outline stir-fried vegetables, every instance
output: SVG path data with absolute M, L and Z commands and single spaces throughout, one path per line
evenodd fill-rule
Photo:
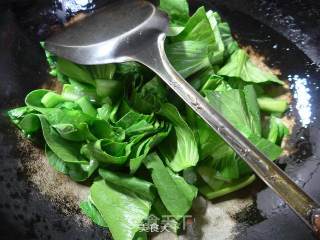
M 250 169 L 221 138 L 188 107 L 170 91 L 158 77 L 145 67 L 136 63 L 113 64 L 94 66 L 79 65 L 45 52 L 53 75 L 64 85 L 61 92 L 41 89 L 33 91 L 26 96 L 25 106 L 7 112 L 12 121 L 31 139 L 42 134 L 45 144 L 45 151 L 50 165 L 56 170 L 69 176 L 75 181 L 92 183 L 88 200 L 80 205 L 83 212 L 97 224 L 109 228 L 115 240 L 146 239 L 146 235 L 139 227 L 151 213 L 160 219 L 165 215 L 172 215 L 177 226 L 190 209 L 193 201 L 199 192 L 209 199 L 219 197 L 244 187 L 254 181 L 255 177 Z M 185 0 L 160 0 L 160 8 L 168 13 L 171 19 L 169 35 L 166 41 L 166 52 L 172 64 L 206 99 L 215 108 L 234 126 L 272 160 L 278 159 L 282 151 L 280 147 L 283 137 L 289 133 L 279 116 L 287 110 L 287 102 L 272 98 L 263 90 L 271 84 L 276 84 L 281 88 L 283 83 L 273 74 L 259 69 L 250 59 L 246 52 L 240 48 L 232 36 L 228 24 L 222 21 L 218 13 L 199 8 L 190 18 L 188 5 Z M 268 124 L 262 124 L 263 119 L 267 120 Z

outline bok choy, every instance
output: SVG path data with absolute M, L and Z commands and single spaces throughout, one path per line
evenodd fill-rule
M 67 175 L 75 181 L 91 183 L 90 194 L 87 200 L 80 205 L 81 210 L 98 225 L 109 228 L 115 240 L 147 239 L 147 229 L 141 229 L 141 225 L 153 214 L 160 220 L 169 215 L 173 217 L 172 221 L 178 226 L 191 207 L 193 201 L 199 193 L 210 199 L 219 197 L 244 187 L 253 182 L 255 178 L 251 170 L 246 164 L 212 129 L 178 98 L 167 87 L 155 74 L 145 67 L 135 62 L 91 66 L 79 65 L 46 52 L 47 59 L 51 69 L 50 73 L 58 79 L 62 85 L 61 92 L 43 89 L 34 90 L 27 95 L 24 106 L 8 111 L 8 115 L 16 126 L 30 139 L 41 136 L 44 140 L 44 148 L 49 163 L 55 170 Z M 288 130 L 282 121 L 281 116 L 287 109 L 288 103 L 268 96 L 267 91 L 260 91 L 271 85 L 277 85 L 281 88 L 283 83 L 278 77 L 256 66 L 233 38 L 228 24 L 222 20 L 217 12 L 207 11 L 202 6 L 190 17 L 187 0 L 160 0 L 160 9 L 167 12 L 170 17 L 170 28 L 165 46 L 165 50 L 172 65 L 203 95 L 210 105 L 216 109 L 236 128 L 272 160 L 276 159 L 282 154 L 281 141 L 288 134 Z

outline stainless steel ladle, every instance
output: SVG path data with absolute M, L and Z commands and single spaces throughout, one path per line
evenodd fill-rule
M 320 215 L 319 204 L 315 201 L 298 186 L 276 165 L 272 162 L 204 100 L 198 92 L 176 72 L 167 59 L 164 49 L 164 42 L 168 25 L 168 17 L 149 2 L 138 0 L 117 0 L 112 4 L 65 29 L 52 37 L 45 42 L 45 49 L 59 56 L 79 64 L 91 65 L 134 61 L 144 64 L 152 70 L 203 119 L 229 144 L 266 184 L 278 194 L 296 213 L 315 233 L 319 234 L 320 226 Z

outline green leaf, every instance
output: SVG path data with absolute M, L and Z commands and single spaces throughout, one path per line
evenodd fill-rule
M 148 200 L 152 202 L 154 198 L 154 194 L 152 190 L 152 188 L 153 184 L 147 181 L 131 176 L 125 174 L 112 172 L 105 169 L 100 168 L 99 171 L 100 176 L 105 180 L 118 186 L 127 188 L 139 195 L 142 198 Z
M 62 160 L 55 154 L 53 152 L 47 145 L 45 149 L 46 155 L 46 156 L 50 165 L 57 171 L 66 174 L 68 174 L 68 169 L 66 163 Z
M 119 142 L 123 141 L 125 138 L 125 132 L 122 128 L 113 126 L 112 124 L 107 121 L 101 120 L 96 120 L 91 124 L 90 129 L 93 135 L 97 137 L 99 139 L 107 139 Z
M 145 232 L 137 232 L 133 240 L 148 240 L 147 233 Z
M 98 98 L 96 91 L 96 90 L 93 86 L 87 85 L 74 81 L 70 81 L 71 84 L 65 84 L 63 85 L 63 89 L 61 94 L 66 100 L 71 101 L 75 101 L 85 96 L 89 98 L 91 102 L 96 102 Z
M 225 83 L 224 78 L 218 75 L 212 74 L 207 74 L 209 75 L 204 75 L 204 78 L 205 76 L 207 80 L 206 81 L 201 88 L 201 92 L 204 93 L 209 90 L 216 90 L 214 91 L 220 90 L 221 92 L 222 86 L 220 85 L 224 85 L 226 87 L 222 90 L 227 91 L 225 90 L 230 90 L 226 83 L 225 85 Z M 221 89 L 216 89 L 219 88 Z
M 210 60 L 208 56 L 208 47 L 205 42 L 193 41 L 184 41 L 180 42 L 176 42 L 166 45 L 166 52 L 170 62 L 173 66 L 182 76 L 186 78 L 202 69 L 206 68 L 211 66 Z
M 288 108 L 288 104 L 286 100 L 270 98 L 271 97 L 262 96 L 264 97 L 260 97 L 257 99 L 260 109 L 263 111 L 271 113 L 284 113 Z
M 39 130 L 41 125 L 40 124 L 38 117 L 35 114 L 31 113 L 23 116 L 23 118 L 19 121 L 18 125 L 21 130 L 26 134 L 31 134 L 38 131 Z
M 114 185 L 103 180 L 99 180 L 94 182 L 90 190 L 91 198 L 94 205 L 100 213 L 103 219 L 109 228 L 112 235 L 115 240 L 132 240 L 137 232 L 139 231 L 139 226 L 142 221 L 148 217 L 151 206 L 151 202 L 148 201 L 140 197 L 134 192 L 129 189 L 122 187 Z
M 51 108 L 54 107 L 60 103 L 67 101 L 60 95 L 56 93 L 52 92 L 48 92 L 48 93 L 44 95 L 41 99 L 41 103 L 47 108 Z
M 199 188 L 200 193 L 204 195 L 207 199 L 211 200 L 225 195 L 243 188 L 251 184 L 256 179 L 255 175 L 251 175 L 229 182 L 224 182 L 214 179 L 208 178 L 210 179 L 206 179 L 206 175 L 201 174 L 203 175 L 201 176 L 208 181 L 212 181 L 214 182 L 213 189 L 211 186 L 213 185 L 205 184 L 201 185 Z M 219 188 L 215 189 L 218 184 Z
M 170 37 L 166 47 L 166 52 L 170 61 L 183 77 L 187 77 L 205 68 L 211 67 L 211 64 L 219 64 L 223 61 L 224 53 L 224 46 L 214 14 L 211 12 L 206 13 L 204 7 L 200 7 L 188 21 L 184 29 L 178 35 Z
M 52 127 L 58 132 L 61 137 L 67 140 L 77 142 L 82 142 L 88 140 L 94 141 L 98 139 L 91 133 L 87 123 L 79 123 L 77 127 L 72 124 L 66 123 L 61 123 L 59 124 L 53 124 Z
M 182 32 L 184 28 L 184 26 L 175 25 L 174 23 L 170 23 L 166 35 L 168 37 L 176 36 Z
M 235 127 L 272 160 L 275 160 L 281 153 L 281 148 L 265 139 L 261 138 L 261 124 L 259 108 L 257 103 L 255 91 L 252 85 L 247 85 L 242 89 L 234 89 L 221 92 L 205 91 L 209 103 Z M 224 141 L 206 125 L 200 118 L 198 121 L 194 122 L 194 126 L 197 130 L 199 136 L 201 159 L 211 159 L 206 161 L 212 168 L 212 170 L 216 176 L 222 180 L 235 180 L 252 172 L 250 169 Z
M 261 123 L 261 119 L 260 112 L 258 104 L 257 97 L 254 87 L 255 86 L 250 85 L 246 85 L 243 90 L 245 98 L 247 108 L 248 116 L 250 123 L 250 127 L 253 133 L 259 136 L 261 136 L 262 128 Z
M 45 149 L 46 155 L 46 156 L 50 165 L 57 171 L 67 175 L 73 180 L 79 182 L 87 180 L 94 173 L 98 167 L 98 163 L 94 161 L 78 163 L 71 163 L 65 162 L 60 158 L 59 158 L 47 145 Z
M 201 87 L 206 83 L 211 76 L 211 75 L 215 75 L 214 69 L 211 67 L 206 69 L 205 69 L 195 74 L 189 78 L 189 82 L 195 90 L 200 91 Z
M 188 212 L 191 207 L 193 199 L 197 196 L 197 189 L 193 186 L 188 184 L 183 178 L 178 175 L 174 173 L 169 169 L 165 167 L 160 159 L 157 154 L 153 153 L 148 156 L 145 161 L 147 168 L 152 170 L 151 174 L 153 182 L 158 191 L 160 197 L 162 201 L 171 214 L 178 220 L 182 217 Z
M 247 98 L 252 100 L 252 104 L 250 101 L 247 106 L 245 91 L 234 89 L 222 92 L 207 91 L 206 96 L 212 106 L 220 113 L 236 128 L 242 132 L 246 137 L 253 131 L 259 135 L 261 127 L 259 109 L 254 101 L 253 93 L 252 86 L 249 88 L 251 89 L 248 93 L 249 95 Z M 254 113 L 254 116 L 251 116 L 248 111 L 248 107 L 250 107 L 250 113 Z
M 214 138 L 208 138 L 213 142 L 209 142 L 209 147 L 206 153 L 206 157 L 211 157 L 205 161 L 207 166 L 211 166 L 214 170 L 219 178 L 222 180 L 234 180 L 246 175 L 252 172 L 251 170 L 243 160 L 221 139 L 216 137 Z M 278 158 L 282 154 L 282 149 L 273 143 L 268 140 L 252 134 L 247 138 L 261 151 L 272 161 Z
M 101 98 L 105 98 L 108 97 L 112 99 L 119 100 L 116 98 L 122 97 L 124 89 L 124 85 L 122 81 L 115 80 L 99 79 L 95 79 L 96 86 L 97 96 Z
M 289 134 L 289 130 L 286 126 L 281 119 L 274 116 L 271 116 L 270 121 L 269 119 L 268 134 L 267 139 L 271 142 L 280 145 L 283 138 Z
M 94 82 L 92 77 L 89 71 L 83 66 L 75 64 L 65 59 L 58 57 L 56 64 L 57 70 L 70 78 L 78 81 L 92 85 L 94 85 Z
M 142 123 L 150 126 L 150 124 L 154 118 L 154 116 L 152 115 L 148 115 L 142 114 L 132 110 L 130 110 L 124 114 L 116 123 L 116 125 L 128 131 L 127 129 L 133 128 L 137 126 L 132 127 L 134 126 L 132 125 L 137 125 L 142 126 L 140 125 L 142 121 Z
M 131 106 L 137 111 L 140 112 L 147 114 L 158 111 L 160 108 L 162 103 L 166 102 L 167 100 L 167 90 L 163 83 L 158 77 L 155 77 L 149 81 L 141 87 L 140 88 L 136 87 L 133 88 L 133 90 L 130 101 Z
M 51 91 L 43 89 L 38 89 L 33 91 L 32 91 L 26 96 L 25 101 L 26 105 L 33 109 L 37 110 L 37 108 L 43 108 L 45 107 L 42 103 L 41 101 L 44 96 Z
M 90 125 L 94 120 L 94 118 L 84 113 L 80 110 L 76 109 L 58 108 L 36 108 L 36 110 L 43 114 L 47 120 L 51 125 L 62 124 L 71 124 L 75 126 L 76 128 L 80 128 L 82 124 L 86 123 Z
M 87 216 L 96 224 L 102 227 L 108 228 L 106 227 L 108 227 L 97 208 L 96 208 L 92 202 L 89 195 L 89 199 L 80 203 L 80 207 L 83 213 Z
M 170 18 L 170 22 L 173 24 L 183 25 L 188 21 L 189 17 L 189 9 L 188 2 L 185 0 L 160 0 L 160 3 L 159 8 L 164 11 L 168 14 Z
M 282 148 L 276 145 L 270 141 L 266 139 L 259 137 L 253 134 L 247 138 L 254 144 L 255 144 L 258 149 L 263 153 L 272 161 L 276 160 L 281 154 L 282 152 Z
M 171 42 L 190 41 L 198 41 L 212 45 L 209 47 L 212 47 L 215 43 L 215 38 L 214 33 L 212 29 L 204 7 L 200 7 L 190 18 L 187 23 L 183 31 L 178 35 L 170 38 Z
M 151 213 L 153 215 L 157 217 L 161 220 L 168 221 L 167 216 L 169 216 L 171 215 L 169 211 L 166 208 L 159 197 L 157 197 L 154 201 L 152 206 Z M 178 236 L 178 231 L 180 227 L 180 224 L 178 220 L 174 219 L 170 219 L 170 223 L 168 227 L 168 231 L 169 229 L 172 233 L 176 233 Z
M 114 75 L 116 71 L 116 65 L 114 64 L 104 64 L 100 65 L 95 65 L 87 66 L 87 68 L 90 72 L 93 78 L 96 79 L 109 79 L 107 80 L 113 79 Z
M 61 159 L 65 162 L 74 163 L 86 163 L 80 155 L 80 148 L 81 146 L 77 143 L 68 141 L 60 137 L 58 133 L 51 127 L 50 126 L 48 122 L 43 115 L 38 115 L 39 119 L 41 123 L 43 135 L 45 140 L 47 144 L 54 153 Z
M 218 64 L 222 63 L 224 56 L 224 45 L 220 33 L 216 19 L 214 13 L 210 11 L 206 13 L 204 7 L 200 7 L 190 18 L 185 27 L 177 36 L 170 37 L 170 41 L 174 43 L 184 41 L 189 41 L 200 46 L 200 43 L 207 47 L 206 51 L 202 46 L 203 54 L 207 56 L 210 64 Z M 169 49 L 166 53 L 170 54 Z
M 214 12 L 210 10 L 206 14 L 210 23 L 211 27 L 212 31 L 213 30 L 216 43 L 210 52 L 210 57 L 212 65 L 213 64 L 217 64 L 222 62 L 224 58 L 224 54 L 225 48 L 220 32 L 220 30 L 218 26 L 218 22 L 216 18 L 216 16 Z
M 135 146 L 139 146 L 132 149 L 133 150 L 131 151 L 136 153 L 131 156 L 129 167 L 130 165 L 130 173 L 133 174 L 137 171 L 141 164 L 148 154 L 152 149 L 163 141 L 169 134 L 171 130 L 171 125 L 167 124 L 163 124 L 165 125 L 163 128 L 159 127 L 159 132 L 158 132 L 145 140 L 138 145 L 138 144 Z
M 31 112 L 31 109 L 29 107 L 25 106 L 24 107 L 20 107 L 7 111 L 7 113 L 11 120 L 12 121 L 15 123 L 18 123 L 23 116 Z
M 226 65 L 223 66 L 218 72 L 219 75 L 225 75 L 231 77 L 238 77 L 247 82 L 256 83 L 261 83 L 270 82 L 277 83 L 283 85 L 283 82 L 276 77 L 275 75 L 270 72 L 267 72 L 257 67 L 249 58 L 245 51 L 241 49 L 237 49 L 231 56 Z
M 215 12 L 213 13 L 218 23 L 218 28 L 223 42 L 225 47 L 225 50 L 224 54 L 225 58 L 227 58 L 231 56 L 239 47 L 238 43 L 235 41 L 231 33 L 231 30 L 229 25 L 227 22 L 223 22 L 222 23 L 221 18 L 217 12 Z
M 131 151 L 131 144 L 129 144 L 125 142 L 116 142 L 111 140 L 103 139 L 104 140 L 99 140 L 95 142 L 91 142 L 87 144 L 82 146 L 81 151 L 81 153 L 85 155 L 87 158 L 91 158 L 99 162 L 109 164 L 122 165 L 126 162 Z
M 85 96 L 80 98 L 75 102 L 80 106 L 80 107 L 83 113 L 84 113 L 94 118 L 96 117 L 97 113 L 96 109 L 93 106 L 89 100 L 89 98 Z
M 196 165 L 199 159 L 198 149 L 196 140 L 194 135 L 192 131 L 188 125 L 181 116 L 176 108 L 171 104 L 168 103 L 164 104 L 159 112 L 159 114 L 167 119 L 172 123 L 174 130 L 166 140 L 166 141 L 161 144 L 159 149 L 161 153 L 164 157 L 168 165 L 173 171 L 178 172 L 190 167 Z

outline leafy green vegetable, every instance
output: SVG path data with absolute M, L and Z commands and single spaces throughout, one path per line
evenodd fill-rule
M 161 115 L 167 118 L 173 125 L 175 131 L 168 137 L 167 141 L 160 146 L 160 150 L 161 154 L 165 157 L 167 165 L 176 172 L 178 172 L 182 170 L 196 165 L 199 159 L 197 143 L 194 136 L 192 131 L 187 124 L 183 119 L 176 108 L 172 105 L 167 103 L 163 105 L 159 113 Z
M 167 101 L 167 90 L 158 77 L 156 77 L 146 83 L 141 87 L 135 87 L 133 90 L 131 97 L 132 107 L 136 110 L 143 113 L 148 114 L 158 111 L 160 108 L 162 103 Z
M 239 49 L 238 43 L 234 40 L 232 34 L 231 35 L 231 30 L 228 23 L 224 22 L 222 22 L 220 17 L 218 13 L 216 12 L 213 13 L 218 23 L 218 28 L 220 32 L 221 37 L 224 44 L 225 48 L 224 56 L 227 57 L 231 55 L 238 49 Z
M 247 82 L 256 83 L 272 82 L 280 84 L 284 83 L 276 77 L 276 76 L 269 72 L 262 70 L 255 65 L 253 63 L 249 58 L 249 57 L 244 50 L 240 49 L 237 49 L 231 56 L 229 60 L 226 65 L 223 66 L 218 72 L 219 75 L 224 75 L 232 77 L 238 77 Z
M 105 169 L 99 169 L 99 173 L 101 177 L 107 181 L 115 184 L 116 185 L 124 187 L 131 190 L 132 191 L 144 198 L 148 200 L 153 201 L 154 197 L 154 193 L 152 191 L 152 183 L 146 181 L 138 178 L 123 174 L 119 173 L 115 173 L 110 171 L 108 171 Z
M 171 219 L 170 230 L 176 233 L 184 216 L 189 210 L 198 192 L 210 199 L 217 198 L 247 186 L 255 180 L 255 176 L 245 162 L 199 117 L 175 95 L 171 92 L 158 76 L 145 66 L 134 62 L 88 66 L 76 64 L 45 51 L 50 68 L 50 74 L 58 79 L 62 85 L 62 92 L 57 92 L 45 89 L 32 90 L 25 98 L 25 106 L 8 111 L 8 118 L 31 140 L 41 138 L 48 162 L 55 170 L 68 176 L 73 180 L 91 185 L 89 198 L 80 204 L 81 211 L 98 225 L 105 228 L 109 228 L 115 240 L 148 240 L 147 231 L 141 224 L 146 224 L 151 216 L 157 216 L 162 223 L 169 214 L 176 219 Z M 280 88 L 283 83 L 274 74 L 262 70 L 251 61 L 247 53 L 241 49 L 233 37 L 228 23 L 224 22 L 217 12 L 207 11 L 201 6 L 191 17 L 187 0 L 160 0 L 160 9 L 166 12 L 171 19 L 165 45 L 165 51 L 171 63 L 182 76 L 221 114 L 237 129 L 272 160 L 278 159 L 282 151 L 281 146 L 283 138 L 290 133 L 280 117 L 288 108 L 287 102 L 274 97 L 267 87 L 271 84 L 277 83 Z
M 212 173 L 200 172 L 200 174 L 206 182 L 207 184 L 203 185 L 199 187 L 199 191 L 208 199 L 212 199 L 220 197 L 232 192 L 236 191 L 247 186 L 253 182 L 256 178 L 255 175 L 251 175 L 232 181 L 226 183 L 222 181 L 215 179 L 207 178 L 208 176 L 212 176 Z
M 56 65 L 58 71 L 72 79 L 82 82 L 90 84 L 94 84 L 92 77 L 89 71 L 84 67 L 73 63 L 67 60 L 62 58 L 58 58 Z
M 148 217 L 149 212 L 151 208 L 151 202 L 145 199 L 140 197 L 134 192 L 124 187 L 107 182 L 103 180 L 99 180 L 94 182 L 90 190 L 90 194 L 92 202 L 97 209 L 100 213 L 104 221 L 107 225 L 111 232 L 114 239 L 117 240 L 129 240 L 133 239 L 135 235 L 139 230 L 139 226 L 142 221 Z
M 98 97 L 96 93 L 96 89 L 92 86 L 82 84 L 75 81 L 70 80 L 70 84 L 65 84 L 63 85 L 63 89 L 61 94 L 65 99 L 69 101 L 73 101 L 77 100 L 82 97 L 88 97 L 91 102 L 96 102 L 98 99 Z
M 269 121 L 269 127 L 268 132 L 267 139 L 271 142 L 281 145 L 282 139 L 287 136 L 288 136 L 289 132 L 289 130 L 285 125 L 282 120 L 272 115 Z
M 276 99 L 269 97 L 259 97 L 257 100 L 260 108 L 261 110 L 272 113 L 284 113 L 288 108 L 288 104 L 286 100 Z
M 88 144 L 82 146 L 81 153 L 89 158 L 90 157 L 95 160 L 102 163 L 107 164 L 122 165 L 126 162 L 131 151 L 131 146 L 133 145 L 126 143 L 128 142 L 119 142 L 111 141 L 106 139 L 102 139 L 95 142 L 88 143 Z
M 86 201 L 83 201 L 80 205 L 80 207 L 83 213 L 87 215 L 94 223 L 102 227 L 103 227 L 107 228 L 108 226 L 101 215 L 97 208 L 96 208 L 92 202 L 91 198 L 89 197 L 90 198 Z
M 35 114 L 31 113 L 30 114 L 26 114 L 18 124 L 19 128 L 26 134 L 31 134 L 38 131 L 40 127 L 40 123 L 38 118 Z
M 66 174 L 68 174 L 68 168 L 66 163 L 55 154 L 51 151 L 47 145 L 46 148 L 46 156 L 50 165 L 57 171 Z
M 214 15 L 210 12 L 206 13 L 204 7 L 200 7 L 196 12 L 188 21 L 184 29 L 177 35 L 170 38 L 170 42 L 166 45 L 166 51 L 170 61 L 183 77 L 187 77 L 203 69 L 211 66 L 211 64 L 217 64 L 223 61 L 224 47 Z
M 258 135 L 262 134 L 261 133 L 261 124 L 260 113 L 257 102 L 255 92 L 253 86 L 247 85 L 244 90 L 234 89 L 222 92 L 218 91 L 215 92 L 211 91 L 207 91 L 205 92 L 209 102 L 216 109 L 224 116 L 238 129 L 245 135 L 248 136 L 248 133 L 252 132 Z
M 76 143 L 72 143 L 67 141 L 60 137 L 56 131 L 51 127 L 50 126 L 47 120 L 41 115 L 37 116 L 39 117 L 41 124 L 44 138 L 46 142 L 52 151 L 60 158 L 65 162 L 74 163 L 85 163 L 86 161 L 82 159 L 80 155 L 79 156 L 80 145 Z
M 215 44 L 213 50 L 211 54 L 211 61 L 213 64 L 216 63 L 220 63 L 223 61 L 224 57 L 225 46 L 219 29 L 218 22 L 216 18 L 216 16 L 214 12 L 210 10 L 206 14 L 210 23 L 212 29 L 214 33 L 216 43 Z
M 134 157 L 130 159 L 130 171 L 132 174 L 136 172 L 142 163 L 142 162 L 147 156 L 151 149 L 156 146 L 164 140 L 169 134 L 171 130 L 171 124 L 164 128 L 166 129 L 163 131 L 161 131 L 154 135 L 148 139 L 147 139 L 138 147 L 135 148 L 136 152 Z
M 198 41 L 208 43 L 212 45 L 214 45 L 215 40 L 213 31 L 212 30 L 211 25 L 208 18 L 207 18 L 205 9 L 204 7 L 200 7 L 194 14 L 194 15 L 190 17 L 184 29 L 179 35 L 175 36 L 174 36 L 170 39 L 172 42 L 189 41 Z
M 201 119 L 194 122 L 196 130 L 198 133 L 200 144 L 200 157 L 205 160 L 198 168 L 198 172 L 206 184 L 202 184 L 200 188 L 202 193 L 206 190 L 204 194 L 211 198 L 218 197 L 243 187 L 251 182 L 252 178 L 250 178 L 251 170 L 237 155 L 216 133 L 210 132 L 210 129 Z M 220 91 L 205 90 L 206 96 L 210 104 L 214 106 L 225 118 L 247 137 L 254 144 L 272 160 L 275 160 L 282 152 L 281 148 L 277 146 L 273 143 L 261 137 L 261 119 L 255 91 L 252 85 L 247 85 L 240 89 L 235 89 Z
M 188 21 L 189 17 L 189 7 L 187 1 L 183 0 L 161 0 L 160 3 L 159 8 L 164 11 L 167 12 L 170 18 L 170 21 L 171 25 L 175 26 L 177 25 L 184 26 L 184 24 Z
M 161 160 L 157 155 L 158 154 L 153 153 L 146 158 L 145 163 L 148 169 L 152 169 L 151 173 L 152 179 L 158 191 L 160 197 L 162 201 L 166 207 L 173 216 L 177 220 L 183 217 L 188 211 L 191 207 L 193 199 L 197 196 L 197 189 L 193 186 L 188 184 L 183 178 L 178 175 L 174 173 L 169 169 L 165 167 Z
M 166 49 L 167 55 L 171 63 L 175 68 L 183 77 L 187 77 L 202 69 L 210 66 L 210 60 L 207 53 L 208 52 L 208 48 L 207 44 L 203 42 L 193 41 L 184 41 L 180 42 L 177 42 L 166 45 Z

